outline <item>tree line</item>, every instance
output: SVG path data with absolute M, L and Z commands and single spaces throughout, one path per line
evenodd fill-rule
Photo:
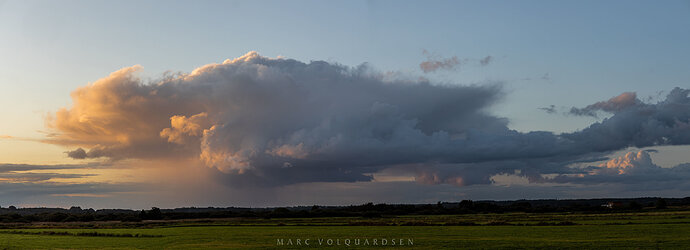
M 13 206 L 5 208 L 0 208 L 0 223 L 59 222 L 119 221 L 126 222 L 139 222 L 145 220 L 167 220 L 217 218 L 298 218 L 321 217 L 358 217 L 373 218 L 385 216 L 412 215 L 438 215 L 515 212 L 540 213 L 565 212 L 600 213 L 610 213 L 636 211 L 656 211 L 673 207 L 677 209 L 687 209 L 690 205 L 690 196 L 682 199 L 645 198 L 627 199 L 613 199 L 565 200 L 530 200 L 508 201 L 480 201 L 464 200 L 460 202 L 439 202 L 435 204 L 378 204 L 368 203 L 360 205 L 342 206 L 312 206 L 265 208 L 193 208 L 160 209 L 156 207 L 146 210 L 106 209 L 98 210 L 73 207 L 69 209 L 55 208 L 17 208 Z

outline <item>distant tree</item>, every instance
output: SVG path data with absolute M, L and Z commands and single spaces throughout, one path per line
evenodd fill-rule
M 525 211 L 529 210 L 532 208 L 531 203 L 522 201 L 520 202 L 516 202 L 511 205 L 512 208 L 516 210 Z
M 638 203 L 634 201 L 631 201 L 628 206 L 629 206 L 629 208 L 633 210 L 637 210 L 642 209 L 642 205 L 641 205 Z
M 12 205 L 7 208 L 11 210 L 15 210 L 18 209 L 14 206 Z
M 459 203 L 459 207 L 465 209 L 471 209 L 473 206 L 473 201 L 471 200 L 463 200 Z
M 656 204 L 656 208 L 659 209 L 663 209 L 667 208 L 667 202 L 663 199 L 659 198 L 661 199 L 657 199 Z
M 118 218 L 120 221 L 127 222 L 140 222 L 142 219 L 134 214 L 120 214 L 114 217 Z
M 88 213 L 90 214 L 85 214 L 80 216 L 79 221 L 86 222 L 95 220 L 95 218 L 92 214 Z
M 275 208 L 273 211 L 273 213 L 282 215 L 286 215 L 290 213 L 290 209 L 289 211 L 288 209 L 283 207 L 278 207 L 280 208 Z
M 81 219 L 78 216 L 78 215 L 71 214 L 66 217 L 66 218 L 61 221 L 66 222 L 71 222 L 78 221 Z
M 59 212 L 57 213 L 52 213 L 48 216 L 47 220 L 51 222 L 60 222 L 64 221 L 70 216 L 64 213 L 59 213 Z
M 152 207 L 152 208 L 148 213 L 149 220 L 150 219 L 155 220 L 159 220 L 163 218 L 162 213 L 160 209 L 156 207 Z

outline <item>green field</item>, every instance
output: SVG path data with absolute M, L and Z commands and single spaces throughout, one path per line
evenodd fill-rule
M 527 214 L 523 213 L 421 216 L 407 216 L 369 219 L 359 218 L 252 219 L 238 219 L 128 223 L 71 223 L 7 225 L 0 232 L 0 249 L 37 249 L 56 248 L 101 249 L 162 248 L 195 249 L 223 248 L 332 248 L 356 249 L 375 247 L 401 247 L 413 249 L 446 249 L 460 248 L 483 249 L 548 248 L 571 249 L 579 248 L 594 249 L 618 248 L 637 249 L 690 249 L 690 212 L 676 212 L 661 212 L 598 214 Z M 288 238 L 296 245 L 296 239 L 310 239 L 310 245 L 289 246 Z M 333 245 L 329 247 L 327 239 L 333 239 Z M 386 239 L 387 246 L 382 246 L 381 239 Z M 278 239 L 283 239 L 283 246 L 278 245 Z M 359 239 L 360 246 L 355 245 L 354 239 Z M 373 246 L 373 239 L 377 239 L 378 246 Z M 391 239 L 396 239 L 396 246 L 392 246 Z M 365 238 L 371 245 L 363 246 Z M 345 245 L 345 240 L 350 240 L 350 246 Z M 401 238 L 404 245 L 398 246 Z M 321 246 L 318 239 L 323 239 Z M 366 224 L 371 226 L 357 226 Z

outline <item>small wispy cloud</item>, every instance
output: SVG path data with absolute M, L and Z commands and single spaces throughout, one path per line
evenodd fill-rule
M 550 73 L 546 73 L 541 77 L 540 78 L 541 80 L 550 81 L 551 79 Z
M 481 66 L 486 66 L 488 65 L 493 61 L 493 57 L 491 56 L 487 56 L 483 58 L 479 61 Z
M 435 57 L 431 55 L 425 50 L 422 52 L 427 56 L 427 60 L 420 63 L 420 69 L 425 73 L 435 72 L 440 69 L 447 70 L 455 70 L 460 64 L 460 62 L 456 55 L 449 58 L 432 58 Z
M 39 182 L 52 180 L 57 179 L 75 179 L 93 176 L 97 176 L 93 174 L 74 174 L 52 173 L 31 173 L 33 172 L 25 173 L 19 173 L 11 172 L 9 173 L 0 173 L 0 180 L 13 183 L 18 182 Z
M 552 114 L 553 114 L 557 112 L 556 109 L 555 105 L 550 105 L 547 107 L 543 107 L 537 108 L 544 111 L 547 113 Z
M 431 73 L 440 70 L 454 71 L 460 69 L 458 68 L 464 64 L 475 62 L 473 63 L 478 63 L 479 66 L 486 66 L 494 61 L 494 57 L 489 55 L 480 59 L 473 59 L 467 58 L 461 59 L 456 56 L 448 57 L 443 57 L 436 54 L 431 53 L 427 50 L 423 50 L 422 54 L 423 53 L 428 59 L 420 63 L 420 69 L 425 73 Z
M 55 170 L 78 169 L 89 169 L 106 167 L 110 166 L 108 164 L 96 163 L 87 163 L 85 164 L 69 164 L 47 165 L 43 165 L 21 164 L 0 164 L 0 173 L 4 173 L 22 171 L 47 170 Z

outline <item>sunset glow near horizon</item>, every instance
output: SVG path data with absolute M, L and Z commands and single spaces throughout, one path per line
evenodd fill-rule
M 647 196 L 690 197 L 690 45 L 690 1 L 584 1 L 562 2 L 540 1 L 337 1 L 333 2 L 233 1 L 0 1 L 0 168 L 0 206 L 127 208 L 213 206 L 345 205 L 367 203 L 430 203 L 468 199 L 502 199 L 632 197 Z

